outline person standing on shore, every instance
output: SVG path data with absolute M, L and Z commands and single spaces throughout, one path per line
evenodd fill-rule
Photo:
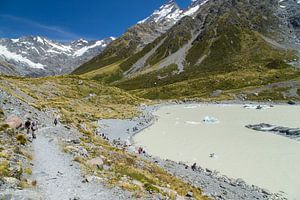
M 24 125 L 26 130 L 26 133 L 29 134 L 30 133 L 31 125 L 31 119 L 29 118 L 28 117 Z
M 54 125 L 57 126 L 58 122 L 58 118 L 56 117 L 54 120 Z
M 35 131 L 37 131 L 37 123 L 36 122 L 32 122 L 31 124 L 32 138 L 35 139 L 36 139 L 36 136 Z

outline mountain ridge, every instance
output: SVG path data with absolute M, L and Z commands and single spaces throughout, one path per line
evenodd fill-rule
M 26 76 L 42 76 L 66 74 L 70 72 L 79 65 L 87 61 L 101 52 L 114 38 L 112 37 L 101 40 L 95 40 L 89 41 L 82 39 L 69 42 L 59 42 L 39 36 L 25 36 L 15 39 L 0 39 L 0 61 L 7 63 L 14 69 L 13 72 L 7 69 L 6 71 L 2 70 L 2 72 L 13 75 Z M 7 68 L 4 64 L 0 68 Z
M 99 68 L 109 65 L 127 58 L 140 51 L 148 44 L 152 42 L 166 32 L 172 27 L 181 19 L 186 16 L 193 16 L 197 10 L 194 9 L 198 6 L 207 2 L 207 0 L 201 0 L 195 1 L 185 10 L 181 9 L 174 0 L 170 0 L 163 4 L 160 8 L 156 10 L 148 17 L 140 21 L 135 25 L 131 27 L 120 37 L 113 42 L 98 56 L 74 70 L 73 73 L 78 74 L 85 73 L 93 70 Z
M 158 87 L 172 93 L 168 98 L 186 96 L 203 95 L 190 87 L 182 88 L 185 92 L 179 92 L 172 84 L 187 83 L 197 85 L 201 82 L 207 82 L 206 78 L 210 76 L 214 79 L 220 76 L 230 76 L 230 74 L 240 74 L 245 73 L 245 77 L 254 73 L 257 77 L 252 77 L 254 81 L 246 84 L 242 83 L 243 76 L 237 83 L 231 83 L 219 85 L 219 89 L 225 89 L 272 83 L 276 81 L 276 76 L 280 82 L 285 80 L 280 78 L 292 78 L 292 66 L 298 67 L 300 50 L 299 35 L 299 24 L 300 14 L 298 10 L 300 4 L 293 0 L 280 1 L 274 0 L 262 1 L 252 0 L 243 0 L 239 1 L 231 0 L 217 1 L 195 1 L 191 5 L 201 5 L 193 16 L 185 16 L 169 29 L 139 51 L 116 60 L 108 65 L 102 62 L 101 56 L 80 67 L 87 67 L 82 76 L 112 84 L 126 90 L 137 92 L 145 98 L 158 98 L 162 91 L 157 89 Z M 211 93 L 213 89 L 218 89 L 218 87 L 210 87 L 205 91 Z M 264 71 L 265 74 L 257 76 L 258 71 Z M 264 81 L 259 81 L 260 77 L 266 76 Z M 200 91 L 199 85 L 196 90 Z

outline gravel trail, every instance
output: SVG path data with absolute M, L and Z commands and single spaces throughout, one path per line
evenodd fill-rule
M 53 119 L 49 113 L 47 114 L 36 109 L 26 103 L 15 98 L 5 92 L 0 90 L 0 105 L 7 116 L 14 115 L 19 117 L 24 120 L 26 117 L 30 117 L 35 120 L 39 120 L 39 128 L 37 132 L 37 139 L 34 139 L 32 143 L 32 149 L 33 161 L 32 159 L 33 169 L 32 180 L 37 180 L 37 185 L 36 189 L 29 189 L 3 192 L 3 194 L 8 194 L 9 199 L 24 200 L 31 199 L 58 200 L 90 200 L 101 200 L 114 199 L 116 200 L 131 199 L 131 193 L 116 187 L 114 188 L 109 188 L 99 181 L 93 180 L 87 183 L 83 182 L 84 178 L 82 172 L 78 163 L 73 160 L 71 155 L 63 152 L 59 144 L 61 140 L 67 140 L 78 139 L 80 135 L 76 129 L 69 129 L 62 125 L 54 126 L 53 123 Z
M 65 199 L 100 199 L 121 199 L 111 193 L 105 192 L 105 189 L 101 187 L 100 182 L 99 185 L 91 183 L 83 183 L 79 165 L 73 162 L 71 156 L 62 152 L 56 143 L 55 139 L 42 135 L 44 132 L 51 133 L 56 128 L 49 127 L 51 128 L 44 128 L 40 130 L 40 134 L 37 139 L 33 141 L 34 157 L 33 177 L 37 180 L 38 186 L 44 196 L 46 200 Z

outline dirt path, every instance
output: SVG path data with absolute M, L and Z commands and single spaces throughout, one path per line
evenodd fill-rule
M 78 162 L 73 161 L 72 156 L 63 152 L 60 148 L 59 141 L 64 140 L 70 140 L 76 138 L 81 134 L 75 129 L 68 129 L 61 124 L 54 128 L 53 121 L 50 115 L 40 111 L 0 90 L 0 102 L 1 106 L 8 116 L 13 115 L 18 116 L 24 120 L 29 116 L 35 120 L 39 120 L 40 124 L 37 134 L 37 139 L 33 140 L 32 145 L 33 153 L 32 151 L 33 158 L 32 162 L 33 166 L 32 170 L 33 172 L 31 180 L 37 180 L 37 188 L 33 190 L 8 191 L 9 195 L 13 199 L 22 199 L 63 200 L 90 200 L 101 200 L 114 199 L 116 200 L 131 199 L 131 195 L 130 193 L 119 188 L 108 188 L 98 181 L 93 181 L 86 183 L 83 182 L 84 178 Z M 6 103 L 5 99 L 9 100 Z
M 38 187 L 45 198 L 50 200 L 61 199 L 111 199 L 113 195 L 103 191 L 105 190 L 99 186 L 100 184 L 96 186 L 95 184 L 87 183 L 82 183 L 83 179 L 81 175 L 80 168 L 77 164 L 73 162 L 71 157 L 61 151 L 56 143 L 55 139 L 48 137 L 43 134 L 47 132 L 50 133 L 56 128 L 43 128 L 40 133 L 37 139 L 33 141 L 34 157 L 33 177 L 36 181 L 37 179 Z

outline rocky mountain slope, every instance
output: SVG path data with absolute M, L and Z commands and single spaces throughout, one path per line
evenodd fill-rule
M 73 71 L 76 67 L 89 60 L 100 53 L 114 38 L 112 37 L 97 41 L 88 41 L 81 39 L 67 43 L 58 42 L 37 36 L 28 36 L 16 39 L 0 39 L 0 72 L 4 74 L 27 76 L 42 76 L 64 74 Z
M 168 30 L 182 18 L 185 16 L 192 16 L 198 8 L 200 4 L 207 2 L 203 0 L 196 1 L 186 10 L 182 10 L 177 4 L 174 0 L 169 0 L 157 10 L 153 12 L 153 14 L 143 20 L 140 21 L 135 25 L 129 28 L 121 37 L 117 39 L 108 46 L 101 54 L 90 61 L 84 64 L 75 70 L 74 73 L 78 74 L 83 73 L 106 66 L 125 59 L 137 52 L 141 50 L 148 44 L 152 42 L 157 38 L 163 34 Z
M 294 0 L 269 0 L 265 1 L 251 0 L 243 0 L 239 1 L 233 0 L 217 1 L 193 1 L 189 10 L 194 10 L 192 15 L 185 15 L 173 26 L 152 42 L 148 44 L 141 50 L 132 55 L 132 53 L 124 54 L 118 58 L 108 52 L 106 58 L 115 58 L 114 62 L 106 62 L 103 56 L 105 51 L 94 59 L 77 69 L 75 73 L 90 72 L 85 74 L 87 77 L 108 82 L 114 82 L 118 86 L 125 89 L 134 91 L 135 93 L 147 98 L 157 98 L 159 94 L 165 93 L 164 98 L 173 98 L 185 96 L 189 97 L 207 95 L 217 89 L 236 89 L 241 87 L 256 86 L 267 84 L 278 81 L 283 81 L 297 76 L 296 71 L 292 72 L 292 66 L 297 67 L 299 63 L 298 59 L 300 47 L 299 37 L 300 3 Z

